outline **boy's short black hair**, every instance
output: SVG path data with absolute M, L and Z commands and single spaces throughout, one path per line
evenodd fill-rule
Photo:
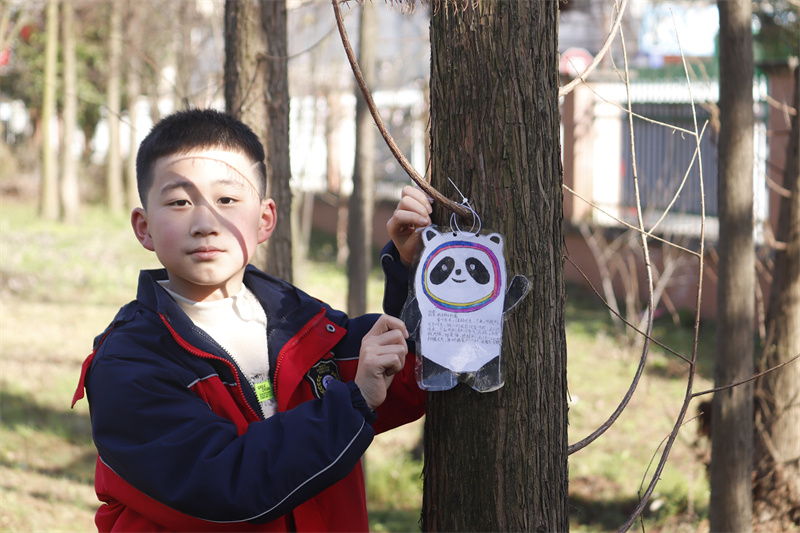
M 264 163 L 265 155 L 264 149 L 256 134 L 246 125 L 237 119 L 226 113 L 210 109 L 192 109 L 175 112 L 156 123 L 140 145 L 136 161 L 137 186 L 142 207 L 147 208 L 147 198 L 153 179 L 153 167 L 157 159 L 174 154 L 187 153 L 196 149 L 212 149 L 216 148 L 241 153 L 257 164 L 259 179 L 258 193 L 260 198 L 266 198 L 266 168 Z

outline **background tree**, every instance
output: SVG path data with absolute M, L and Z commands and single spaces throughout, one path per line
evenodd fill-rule
M 753 59 L 752 12 L 750 0 L 719 0 L 718 4 L 720 25 L 719 43 L 720 65 L 720 124 L 718 162 L 719 187 L 718 191 L 719 255 L 717 301 L 717 338 L 714 371 L 715 386 L 722 386 L 749 378 L 754 374 L 755 280 L 755 251 L 753 237 L 753 136 L 754 120 L 752 87 L 754 71 Z M 712 449 L 710 473 L 710 526 L 712 531 L 747 531 L 752 530 L 753 386 L 748 384 L 715 393 L 712 406 Z
M 108 35 L 108 73 L 106 95 L 108 131 L 108 149 L 106 163 L 106 197 L 109 210 L 113 213 L 119 213 L 123 212 L 125 205 L 122 168 L 120 137 L 121 93 L 122 75 L 122 42 L 123 38 L 122 19 L 122 13 L 124 6 L 120 1 L 110 2 L 110 11 Z
M 175 5 L 177 20 L 184 22 L 179 24 L 179 28 L 175 35 L 175 68 L 176 75 L 173 99 L 173 105 L 175 110 L 190 108 L 192 101 L 191 79 L 192 69 L 196 59 L 192 45 L 192 34 L 195 11 L 195 2 L 187 0 L 180 0 L 176 2 L 171 2 Z
M 347 263 L 348 281 L 348 312 L 352 317 L 367 313 L 367 283 L 372 263 L 372 225 L 374 209 L 374 194 L 375 180 L 374 163 L 376 128 L 364 98 L 357 90 L 356 101 L 356 138 L 355 159 L 353 175 L 353 190 L 349 202 L 347 241 L 348 257 Z M 375 87 L 377 80 L 377 67 L 376 58 L 378 35 L 376 7 L 370 2 L 363 2 L 360 13 L 359 54 L 358 62 L 367 87 Z
M 63 219 L 67 222 L 74 222 L 78 219 L 80 210 L 80 191 L 78 175 L 78 162 L 73 151 L 78 121 L 77 75 L 75 33 L 75 16 L 74 1 L 66 0 L 61 3 L 63 72 L 63 132 L 61 146 L 61 176 L 60 183 L 62 214 Z
M 266 42 L 265 73 L 265 92 L 263 96 L 266 107 L 266 119 L 265 138 L 267 157 L 267 172 L 270 194 L 277 204 L 278 225 L 267 244 L 267 261 L 265 267 L 266 272 L 289 282 L 293 281 L 292 226 L 292 193 L 290 185 L 291 173 L 289 139 L 289 123 L 290 101 L 288 83 L 288 61 L 287 8 L 285 0 L 261 0 L 261 23 Z
M 56 133 L 53 129 L 53 123 L 57 120 L 56 97 L 58 78 L 57 74 L 58 64 L 57 60 L 58 50 L 59 6 L 57 0 L 48 0 L 46 7 L 46 38 L 44 76 L 44 88 L 42 100 L 41 122 L 42 128 L 42 169 L 40 211 L 41 216 L 48 220 L 56 220 L 59 215 L 58 171 L 56 167 L 57 155 L 57 146 L 52 142 Z
M 131 0 L 127 3 L 127 22 L 125 30 L 125 41 L 128 49 L 126 69 L 126 105 L 130 132 L 128 150 L 128 155 L 125 167 L 126 198 L 130 209 L 137 207 L 139 203 L 136 175 L 136 158 L 139 142 L 137 127 L 139 119 L 137 105 L 141 90 L 142 48 L 143 35 L 142 28 L 142 9 L 138 8 L 139 2 Z
M 800 524 L 800 365 L 796 362 L 766 376 L 757 382 L 755 399 L 756 419 L 755 462 L 756 472 L 754 496 L 756 503 L 770 510 L 772 514 Z M 791 128 L 782 183 L 788 194 L 781 198 L 778 224 L 775 235 L 778 245 L 774 255 L 774 265 L 767 320 L 767 337 L 762 366 L 768 368 L 784 362 L 800 352 L 800 223 L 800 118 L 796 111 L 791 120 Z M 793 107 L 800 110 L 800 69 L 795 65 Z
M 251 127 L 263 142 L 266 152 L 268 194 L 276 201 L 278 208 L 278 226 L 268 242 L 260 247 L 260 252 L 254 261 L 267 272 L 291 283 L 292 277 L 291 228 L 291 203 L 288 130 L 289 112 L 286 30 L 286 9 L 284 1 L 228 0 L 225 4 L 225 51 L 224 88 L 226 111 L 239 118 Z
M 559 133 L 557 35 L 558 6 L 556 2 L 466 2 L 457 9 L 444 1 L 431 22 L 431 124 L 433 185 L 440 190 L 449 190 L 448 177 L 461 189 L 482 218 L 484 227 L 504 234 L 508 273 L 529 275 L 533 285 L 530 293 L 506 321 L 503 347 L 505 387 L 496 392 L 480 394 L 460 384 L 451 391 L 429 394 L 425 430 L 423 531 L 564 531 L 568 529 L 566 363 L 562 223 L 562 201 Z M 439 210 L 435 219 L 445 223 L 445 215 Z

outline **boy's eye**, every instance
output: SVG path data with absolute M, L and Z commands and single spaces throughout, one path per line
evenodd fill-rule
M 220 198 L 219 202 L 224 205 L 230 205 L 236 202 L 237 201 L 233 198 L 229 197 L 222 197 L 224 198 Z
M 189 201 L 185 199 L 181 199 L 179 200 L 175 200 L 169 203 L 169 205 L 171 205 L 179 207 L 187 206 L 189 205 Z

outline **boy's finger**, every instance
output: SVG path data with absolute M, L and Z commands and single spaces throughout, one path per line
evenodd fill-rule
M 402 194 L 412 195 L 419 199 L 422 202 L 433 203 L 435 199 L 431 198 L 422 188 L 415 184 L 404 187 Z
M 421 206 L 429 213 L 432 211 L 431 203 L 433 203 L 433 199 L 428 196 L 424 191 L 417 187 L 407 186 L 403 190 L 401 196 L 401 203 L 405 197 L 406 198 L 412 199 Z
M 371 332 L 378 335 L 394 330 L 398 330 L 402 332 L 404 338 L 407 338 L 408 333 L 404 322 L 397 318 L 385 314 L 380 316 L 372 328 Z
M 414 211 L 410 210 L 399 210 L 395 212 L 393 219 L 398 227 L 409 226 L 426 226 L 430 224 L 430 220 L 427 213 L 420 211 Z

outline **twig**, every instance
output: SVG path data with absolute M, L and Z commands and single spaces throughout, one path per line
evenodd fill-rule
M 773 371 L 777 370 L 786 365 L 791 363 L 799 358 L 800 358 L 800 352 L 798 354 L 785 361 L 766 370 L 743 380 L 730 384 L 698 392 L 692 394 L 692 398 L 712 393 L 714 393 L 736 387 L 757 379 Z
M 582 270 L 568 255 L 564 255 L 565 259 L 571 263 L 584 278 L 590 288 L 606 307 L 610 308 L 609 304 L 593 285 L 586 274 Z M 663 343 L 652 337 L 651 337 L 650 341 L 683 360 L 685 362 L 691 364 L 691 361 L 681 354 Z M 611 311 L 623 322 L 629 327 L 638 333 L 644 336 L 647 334 L 640 330 L 626 319 L 617 311 Z
M 650 228 L 650 232 L 653 232 L 664 219 L 667 215 L 677 200 L 684 187 L 693 167 L 694 163 L 700 152 L 700 144 L 699 141 L 697 147 L 677 191 L 657 222 Z M 700 134 L 700 139 L 704 135 L 708 122 L 706 121 Z M 692 133 L 693 137 L 694 133 Z
M 668 438 L 658 465 L 653 475 L 646 491 L 636 508 L 625 523 L 619 530 L 622 533 L 627 532 L 639 516 L 640 517 L 658 482 L 667 460 L 673 444 L 682 425 L 692 398 L 692 391 L 695 375 L 700 324 L 700 314 L 702 298 L 705 234 L 705 198 L 702 174 L 702 154 L 699 150 L 700 137 L 698 131 L 696 113 L 691 83 L 685 59 L 676 27 L 676 34 L 689 90 L 695 131 L 695 137 L 698 149 L 698 167 L 700 172 L 701 212 L 701 229 L 699 263 L 698 285 L 695 315 L 694 336 L 691 361 L 684 400 L 672 431 Z
M 558 96 L 560 97 L 564 96 L 573 90 L 578 84 L 582 83 L 597 66 L 608 51 L 616 35 L 620 28 L 622 19 L 628 0 L 622 0 L 613 26 L 603 46 L 584 72 L 570 82 L 559 89 Z
M 646 231 L 640 229 L 616 217 L 593 202 L 585 198 L 581 195 L 565 184 L 562 184 L 562 187 L 575 196 L 600 212 L 622 225 L 630 229 L 641 233 L 647 237 L 656 240 L 697 257 L 698 253 L 665 239 Z
M 472 213 L 466 206 L 453 201 L 443 195 L 420 176 L 403 154 L 384 125 L 373 99 L 364 79 L 346 32 L 340 7 L 341 0 L 332 0 L 333 8 L 342 42 L 347 56 L 358 85 L 365 99 L 368 108 L 381 134 L 390 150 L 400 165 L 416 184 L 431 197 L 448 209 L 463 217 L 471 217 Z

